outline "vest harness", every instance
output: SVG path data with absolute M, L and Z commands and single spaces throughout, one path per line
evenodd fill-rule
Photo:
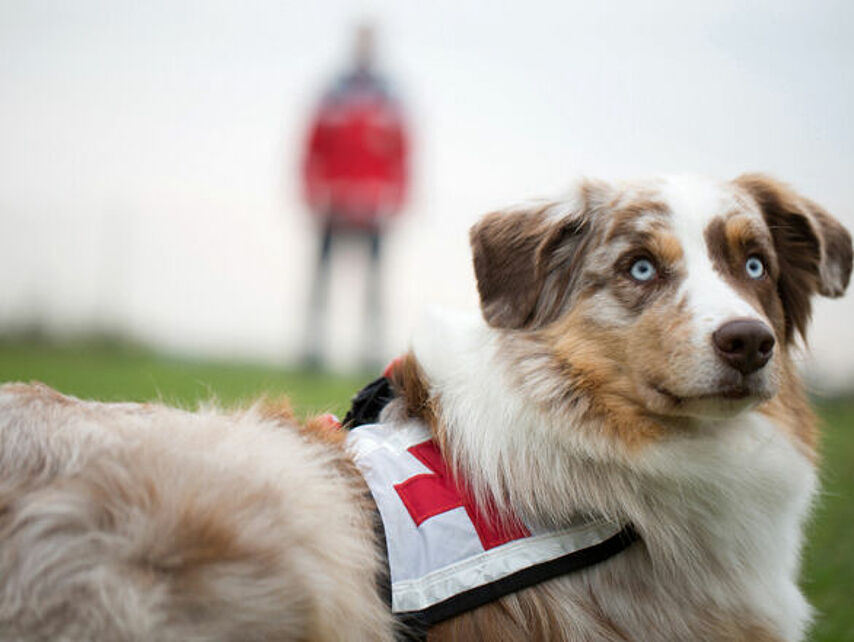
M 354 425 L 347 437 L 348 446 L 376 504 L 379 513 L 387 557 L 391 611 L 404 626 L 406 639 L 421 639 L 428 627 L 527 587 L 601 562 L 627 548 L 637 537 L 630 526 L 584 516 L 561 530 L 547 530 L 514 517 L 499 519 L 496 509 L 476 502 L 464 485 L 452 477 L 427 427 L 418 419 L 402 424 L 359 423 L 377 412 L 392 397 L 387 381 L 383 378 L 369 385 L 354 398 L 354 407 L 345 419 L 345 425 Z

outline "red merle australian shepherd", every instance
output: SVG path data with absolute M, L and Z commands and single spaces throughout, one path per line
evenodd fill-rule
M 231 414 L 211 408 L 192 413 L 153 404 L 104 404 L 68 398 L 42 385 L 7 384 L 0 389 L 0 637 L 4 640 L 355 640 L 419 637 L 434 640 L 802 640 L 812 613 L 797 584 L 803 525 L 817 491 L 817 429 L 790 355 L 807 328 L 812 295 L 842 296 L 853 262 L 850 235 L 819 206 L 769 177 L 747 174 L 729 182 L 683 177 L 614 184 L 582 180 L 565 200 L 529 203 L 485 216 L 470 232 L 482 317 L 435 316 L 414 337 L 411 351 L 386 373 L 387 395 L 370 425 L 336 431 L 319 419 L 299 427 L 283 404 L 263 403 Z

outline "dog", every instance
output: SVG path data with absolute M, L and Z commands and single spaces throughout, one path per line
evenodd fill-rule
M 417 632 L 428 640 L 802 640 L 812 612 L 797 584 L 804 525 L 817 491 L 817 428 L 791 355 L 808 325 L 812 295 L 842 296 L 852 269 L 851 236 L 832 216 L 785 184 L 754 173 L 727 181 L 681 176 L 615 184 L 583 179 L 561 200 L 531 202 L 487 215 L 470 230 L 482 317 L 435 315 L 414 336 L 411 351 L 385 374 L 389 392 L 374 422 L 346 432 L 317 419 L 300 427 L 284 405 L 267 402 L 231 414 L 210 408 L 193 413 L 154 404 L 103 404 L 72 399 L 41 385 L 6 384 L 0 391 L 0 637 L 11 640 L 386 640 L 411 635 L 392 615 L 385 589 L 395 590 L 395 525 L 375 519 L 396 496 L 421 523 L 405 525 L 413 533 L 425 532 L 449 514 L 490 515 L 506 536 L 483 546 L 501 555 L 533 540 L 596 532 L 580 549 L 606 552 L 455 612 Z M 384 500 L 369 484 L 378 435 L 418 458 L 425 470 L 392 486 Z M 463 498 L 434 510 L 405 495 L 419 484 L 458 488 Z M 462 561 L 469 575 L 485 575 L 475 562 Z M 537 575 L 513 568 L 510 577 Z

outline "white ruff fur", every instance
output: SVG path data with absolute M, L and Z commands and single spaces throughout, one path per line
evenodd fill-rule
M 587 586 L 594 595 L 605 596 L 599 606 L 627 631 L 649 631 L 648 639 L 687 639 L 701 629 L 703 621 L 717 610 L 723 618 L 746 618 L 789 641 L 803 638 L 811 610 L 796 585 L 802 525 L 817 487 L 814 466 L 769 419 L 753 411 L 728 419 L 699 421 L 690 430 L 652 444 L 639 453 L 629 453 L 616 443 L 597 440 L 581 429 L 584 411 L 551 413 L 530 403 L 530 389 L 521 391 L 511 384 L 510 362 L 500 351 L 501 331 L 487 327 L 479 317 L 441 316 L 434 313 L 415 338 L 413 349 L 438 400 L 447 439 L 446 446 L 455 465 L 466 472 L 476 491 L 506 499 L 525 519 L 556 525 L 583 511 L 634 524 L 644 543 L 594 568 L 552 582 L 558 606 L 574 617 L 571 597 Z M 564 632 L 569 636 L 596 637 L 580 620 Z

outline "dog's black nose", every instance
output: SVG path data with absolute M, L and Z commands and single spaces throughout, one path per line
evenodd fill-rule
M 774 336 L 766 324 L 755 320 L 742 319 L 727 322 L 715 331 L 712 336 L 716 351 L 724 361 L 744 375 L 750 374 L 760 369 L 768 362 L 772 355 L 775 342 Z

